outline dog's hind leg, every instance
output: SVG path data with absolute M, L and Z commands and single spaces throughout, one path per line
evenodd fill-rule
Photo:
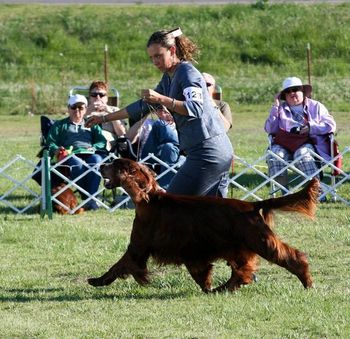
M 119 261 L 115 264 L 104 274 L 100 277 L 96 278 L 89 278 L 88 281 L 89 284 L 96 287 L 101 286 L 109 285 L 118 278 L 124 279 L 131 274 L 139 284 L 145 284 L 149 282 L 147 266 L 145 264 L 141 268 L 131 257 L 129 249 Z
M 309 268 L 308 262 L 306 254 L 302 252 L 297 249 L 291 247 L 285 243 L 276 238 L 268 239 L 266 240 L 272 244 L 272 248 L 274 248 L 271 253 L 271 246 L 267 250 L 267 254 L 266 259 L 276 263 L 280 266 L 285 268 L 289 271 L 297 276 L 305 288 L 309 288 L 312 287 L 312 278 L 310 273 Z
M 254 252 L 244 250 L 234 254 L 234 259 L 230 258 L 226 258 L 227 262 L 227 265 L 231 267 L 231 276 L 228 281 L 213 290 L 215 292 L 219 292 L 227 290 L 232 292 L 238 289 L 243 285 L 250 284 L 253 280 L 253 275 L 256 269 L 257 256 Z
M 213 265 L 209 263 L 198 264 L 194 264 L 186 263 L 185 265 L 191 276 L 195 281 L 201 288 L 203 292 L 207 293 L 211 291 L 212 285 L 212 275 Z
M 265 223 L 256 223 L 250 226 L 255 230 L 254 231 L 247 233 L 245 241 L 248 247 L 259 255 L 267 260 L 287 269 L 289 271 L 297 276 L 305 288 L 312 287 L 312 280 L 306 255 L 298 250 L 291 247 L 277 238 L 277 237 Z

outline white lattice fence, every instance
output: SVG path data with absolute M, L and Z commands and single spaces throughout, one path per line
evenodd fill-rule
M 20 155 L 16 155 L 15 157 L 0 168 L 0 211 L 5 213 L 12 212 L 20 214 L 25 213 L 38 213 L 40 209 L 40 205 L 47 204 L 44 190 L 31 178 L 35 173 L 36 163 L 27 159 Z M 266 160 L 267 154 L 255 160 L 249 161 L 235 155 L 234 168 L 229 181 L 229 193 L 232 197 L 244 200 L 261 200 L 269 197 L 271 193 L 271 185 L 280 186 L 275 180 L 267 175 L 267 171 Z M 109 197 L 112 195 L 104 189 L 102 184 L 97 192 L 93 196 L 89 195 L 80 187 L 75 183 L 81 178 L 77 178 L 72 181 L 68 179 L 68 186 L 87 195 L 87 200 L 80 201 L 78 206 L 69 212 L 74 213 L 76 209 L 84 205 L 88 200 L 93 199 L 103 208 L 111 212 L 128 204 L 130 199 L 122 189 L 119 189 L 119 195 L 117 200 L 111 201 Z M 350 185 L 350 175 L 344 168 L 339 175 L 335 179 L 333 183 L 327 177 L 322 185 L 324 190 L 324 194 L 334 198 L 334 200 L 350 205 L 350 190 L 348 186 Z M 300 188 L 309 178 L 299 171 L 295 166 L 295 161 L 291 163 L 286 163 L 286 167 L 292 172 L 300 175 L 301 178 L 290 191 L 294 191 Z M 166 172 L 163 172 L 159 177 L 170 171 L 176 173 L 177 169 L 176 165 L 170 167 L 151 153 L 146 158 L 141 160 L 141 162 L 155 162 L 167 167 Z M 330 167 L 334 166 L 331 161 L 323 164 L 320 169 L 327 173 Z M 54 173 L 59 176 L 63 176 L 57 169 L 59 163 L 49 168 L 52 174 Z M 341 153 L 344 159 L 350 155 L 350 150 L 347 146 Z M 116 156 L 111 154 L 102 161 L 106 162 L 109 161 Z M 61 192 L 58 192 L 50 198 L 58 204 L 57 195 Z M 88 170 L 98 172 L 97 166 Z
M 36 164 L 20 155 L 16 155 L 15 157 L 0 168 L 0 210 L 11 211 L 20 214 L 31 211 L 35 206 L 37 209 L 41 201 L 41 191 L 37 184 L 32 180 L 33 172 Z M 5 208 L 1 207 L 5 206 Z
M 334 177 L 331 173 L 335 168 L 334 161 L 339 157 L 343 157 L 344 162 L 349 163 L 349 161 L 345 161 L 350 155 L 350 147 L 345 147 L 343 151 L 335 158 L 327 162 L 322 159 L 317 153 L 310 151 L 315 159 L 321 160 L 322 162 L 318 170 L 312 176 L 308 176 L 297 168 L 296 165 L 300 159 L 300 157 L 290 162 L 285 161 L 277 155 L 270 151 L 259 158 L 250 162 L 242 158 L 235 156 L 234 172 L 230 180 L 231 193 L 233 197 L 245 200 L 249 199 L 258 200 L 264 199 L 276 192 L 282 190 L 286 193 L 291 193 L 301 188 L 313 176 L 322 172 L 325 174 L 321 184 L 323 193 L 320 197 L 326 196 L 331 201 L 338 201 L 350 205 L 350 196 L 348 184 L 350 186 L 350 174 L 344 168 L 339 170 L 340 174 Z M 285 167 L 272 177 L 268 176 L 266 160 L 269 155 L 284 163 Z M 274 179 L 286 170 L 287 170 L 294 183 L 287 189 L 281 185 Z

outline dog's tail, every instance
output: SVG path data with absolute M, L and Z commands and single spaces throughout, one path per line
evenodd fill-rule
M 259 209 L 261 214 L 264 219 L 265 223 L 272 227 L 274 223 L 273 211 L 276 210 L 286 211 L 297 212 L 306 216 L 312 219 L 314 218 L 319 195 L 320 191 L 320 184 L 318 179 L 314 178 L 308 184 L 308 185 L 301 190 L 295 193 L 287 195 L 277 198 L 273 198 L 256 202 L 254 203 L 256 208 Z

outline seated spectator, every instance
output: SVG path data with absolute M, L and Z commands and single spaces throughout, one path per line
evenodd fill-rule
M 99 152 L 104 153 L 106 145 L 106 140 L 102 133 L 101 127 L 97 125 L 87 129 L 84 124 L 84 117 L 87 111 L 87 99 L 83 96 L 78 94 L 71 96 L 68 100 L 68 105 L 69 117 L 56 121 L 50 129 L 47 139 L 47 144 L 49 151 L 50 157 L 58 157 L 60 153 L 66 151 L 75 154 L 63 163 L 70 168 L 70 179 L 74 180 L 76 178 L 93 166 L 101 162 L 103 158 Z M 93 171 L 91 171 L 80 179 L 77 183 L 78 185 L 92 195 L 98 191 L 101 177 Z M 83 207 L 87 210 L 94 210 L 99 207 L 94 200 L 91 200 Z M 87 198 L 84 194 L 81 194 L 83 200 Z
M 296 77 L 289 77 L 284 80 L 282 86 L 282 91 L 275 96 L 275 100 L 265 124 L 265 131 L 269 134 L 275 135 L 272 143 L 271 150 L 283 159 L 287 161 L 292 160 L 302 155 L 301 160 L 295 164 L 298 169 L 309 176 L 313 175 L 318 169 L 310 150 L 317 152 L 323 158 L 330 161 L 330 149 L 327 134 L 335 132 L 336 126 L 335 120 L 323 104 L 315 100 L 310 99 L 312 88 L 310 85 L 303 85 L 301 80 Z M 269 175 L 273 176 L 285 166 L 282 162 L 270 155 L 267 160 Z M 287 171 L 275 178 L 278 183 L 287 188 Z M 319 178 L 318 174 L 314 176 Z
M 120 109 L 117 107 L 108 105 L 108 84 L 103 81 L 93 81 L 89 88 L 89 103 L 87 108 L 86 117 L 93 115 L 102 116 Z M 106 148 L 109 152 L 114 145 L 117 138 L 125 135 L 126 131 L 125 124 L 120 120 L 115 121 L 107 122 L 102 123 L 103 134 L 107 140 L 107 144 Z
M 155 120 L 151 125 L 151 127 L 148 132 L 148 136 L 142 146 L 141 153 L 141 159 L 145 158 L 149 153 L 153 153 L 158 158 L 171 166 L 177 163 L 180 155 L 178 135 L 173 118 L 169 111 L 163 106 L 162 106 L 157 109 L 156 113 L 160 120 Z M 170 171 L 158 180 L 159 185 L 166 190 L 171 180 L 175 173 Z M 167 168 L 166 166 L 160 165 L 160 173 L 164 172 Z
M 106 149 L 109 151 L 114 150 L 117 147 L 118 139 L 125 137 L 129 140 L 131 144 L 135 144 L 136 149 L 136 143 L 138 140 L 141 124 L 141 122 L 137 122 L 132 126 L 128 129 L 126 129 L 126 123 L 121 120 L 113 120 L 115 121 L 106 122 L 102 123 L 103 134 L 107 140 L 107 144 Z M 119 110 L 119 108 L 115 106 L 108 105 L 108 84 L 103 81 L 93 81 L 89 88 L 89 104 L 87 110 L 86 116 L 88 117 L 92 115 L 103 116 L 109 113 Z M 122 144 L 121 147 L 125 147 Z
M 231 109 L 228 103 L 222 100 L 216 100 L 212 97 L 214 97 L 215 89 L 216 82 L 213 76 L 207 73 L 202 73 L 203 76 L 206 82 L 207 88 L 209 92 L 210 95 L 213 99 L 214 104 L 216 105 L 222 114 L 221 117 L 224 123 L 225 129 L 227 133 L 230 128 L 232 128 L 232 114 Z

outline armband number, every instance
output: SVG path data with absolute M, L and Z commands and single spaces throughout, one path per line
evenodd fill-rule
M 183 90 L 183 94 L 185 98 L 186 101 L 194 101 L 202 103 L 203 102 L 202 89 L 203 88 L 195 87 L 188 87 Z

